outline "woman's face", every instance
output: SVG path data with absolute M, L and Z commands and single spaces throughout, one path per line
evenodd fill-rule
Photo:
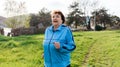
M 57 14 L 53 14 L 51 15 L 52 23 L 54 26 L 60 26 L 58 25 L 62 24 L 62 22 L 61 15 Z

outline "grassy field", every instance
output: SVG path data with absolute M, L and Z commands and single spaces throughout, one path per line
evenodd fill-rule
M 73 32 L 75 41 L 77 47 L 75 51 L 71 53 L 71 66 L 74 67 L 120 67 L 120 35 L 120 31 L 116 30 L 118 31 L 96 31 L 78 32 Z M 37 35 L 26 35 L 15 37 L 9 37 L 1 36 L 0 34 L 0 67 L 43 67 L 43 60 L 41 56 L 43 52 L 42 42 L 44 37 L 44 35 L 43 34 L 39 34 Z

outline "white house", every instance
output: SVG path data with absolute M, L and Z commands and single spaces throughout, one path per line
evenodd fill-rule
M 11 36 L 11 32 L 12 28 L 3 28 L 4 34 L 4 36 Z

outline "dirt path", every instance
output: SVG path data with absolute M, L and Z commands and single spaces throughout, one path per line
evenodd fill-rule
M 87 53 L 86 54 L 82 64 L 82 67 L 86 67 L 87 61 L 91 52 L 91 51 L 93 47 L 95 42 L 96 44 L 97 40 L 95 40 L 91 45 L 89 48 Z

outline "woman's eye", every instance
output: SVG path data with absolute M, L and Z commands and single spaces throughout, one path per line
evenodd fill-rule
M 51 17 L 54 18 L 54 16 Z

